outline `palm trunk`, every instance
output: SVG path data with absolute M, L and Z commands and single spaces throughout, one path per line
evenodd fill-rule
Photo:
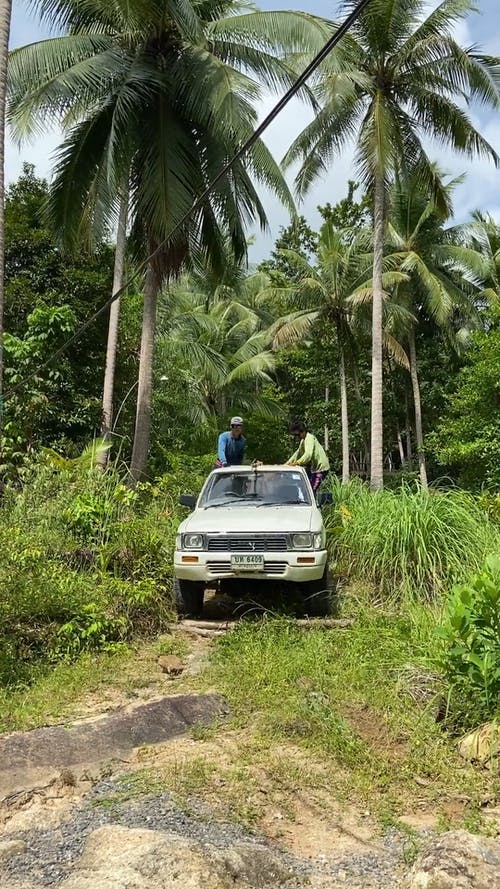
M 325 423 L 324 428 L 324 448 L 327 453 L 329 449 L 329 433 L 328 418 L 328 414 L 327 414 Z M 329 387 L 327 384 L 325 387 L 325 403 L 328 412 L 329 396 Z
M 397 441 L 400 459 L 401 461 L 401 468 L 404 469 L 405 467 L 406 461 L 403 443 L 400 427 L 398 422 L 397 429 Z
M 409 411 L 408 397 L 408 393 L 405 391 L 405 412 L 406 434 L 406 449 L 408 468 L 411 471 L 413 467 L 413 457 L 411 435 L 411 425 Z
M 383 254 L 385 211 L 385 187 L 383 177 L 378 171 L 375 177 L 374 206 L 374 242 L 373 275 L 372 332 L 372 383 L 371 406 L 371 457 L 370 486 L 372 490 L 377 491 L 383 489 L 383 356 L 382 352 L 383 292 L 382 282 L 383 268 Z
M 363 450 L 360 450 L 359 455 L 358 471 L 366 477 L 368 476 L 368 468 L 370 464 L 369 448 L 367 438 L 367 431 L 365 419 L 365 411 L 362 409 L 360 416 L 360 428 L 363 446 Z M 361 402 L 361 392 L 359 380 L 358 370 L 355 363 L 352 365 L 353 381 L 354 389 L 358 402 Z
M 342 461 L 342 483 L 348 483 L 350 475 L 349 466 L 350 449 L 349 446 L 349 428 L 348 415 L 347 392 L 345 366 L 345 358 L 340 325 L 337 325 L 337 336 L 339 351 L 339 376 L 340 390 L 341 412 Z
M 413 393 L 415 414 L 415 428 L 420 479 L 423 489 L 427 491 L 428 487 L 425 458 L 422 420 L 420 391 L 417 366 L 415 336 L 415 331 L 412 326 L 409 336 L 409 343 L 410 373 Z
M 5 123 L 8 53 L 11 13 L 12 9 L 11 0 L 0 0 L 0 453 L 2 448 L 3 416 L 3 327 L 5 284 L 5 160 Z
M 120 296 L 111 305 L 110 310 L 105 368 L 103 390 L 102 413 L 101 433 L 104 440 L 108 440 L 113 425 L 113 409 L 114 383 L 120 309 Z M 125 190 L 121 200 L 120 207 L 116 240 L 113 282 L 113 295 L 117 293 L 123 285 L 126 247 L 126 235 L 128 211 L 128 190 Z M 106 465 L 108 452 L 104 451 L 99 458 L 99 463 L 103 469 Z
M 154 342 L 156 324 L 157 304 L 160 282 L 154 267 L 150 264 L 145 278 L 143 315 L 137 402 L 135 431 L 130 471 L 133 480 L 138 481 L 145 475 L 149 452 L 151 421 L 152 389 Z

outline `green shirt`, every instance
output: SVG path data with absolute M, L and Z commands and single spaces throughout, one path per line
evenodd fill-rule
M 331 468 L 325 451 L 315 436 L 311 433 L 307 433 L 304 439 L 301 441 L 297 450 L 286 463 L 289 464 L 294 464 L 302 466 L 309 466 L 312 472 L 327 471 Z

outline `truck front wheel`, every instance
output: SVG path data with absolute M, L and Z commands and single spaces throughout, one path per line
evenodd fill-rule
M 310 616 L 323 617 L 336 615 L 338 611 L 338 602 L 336 590 L 336 582 L 332 577 L 327 566 L 322 578 L 313 581 L 309 581 L 300 585 L 303 598 L 305 613 Z
M 204 592 L 205 588 L 203 583 L 178 578 L 174 578 L 174 592 L 176 609 L 180 617 L 191 618 L 199 618 L 203 612 Z

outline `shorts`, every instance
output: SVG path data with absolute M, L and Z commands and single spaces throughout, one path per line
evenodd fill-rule
M 308 469 L 308 476 L 314 493 L 316 493 L 322 483 L 327 477 L 329 474 L 329 470 L 318 471 L 316 472 L 312 472 Z

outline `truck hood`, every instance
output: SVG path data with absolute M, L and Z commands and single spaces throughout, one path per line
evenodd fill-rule
M 294 505 L 268 506 L 258 508 L 251 506 L 240 506 L 229 506 L 196 510 L 179 526 L 179 532 L 195 532 L 229 534 L 240 533 L 278 533 L 314 531 L 319 531 L 322 526 L 321 516 L 318 510 L 313 510 L 310 506 Z

